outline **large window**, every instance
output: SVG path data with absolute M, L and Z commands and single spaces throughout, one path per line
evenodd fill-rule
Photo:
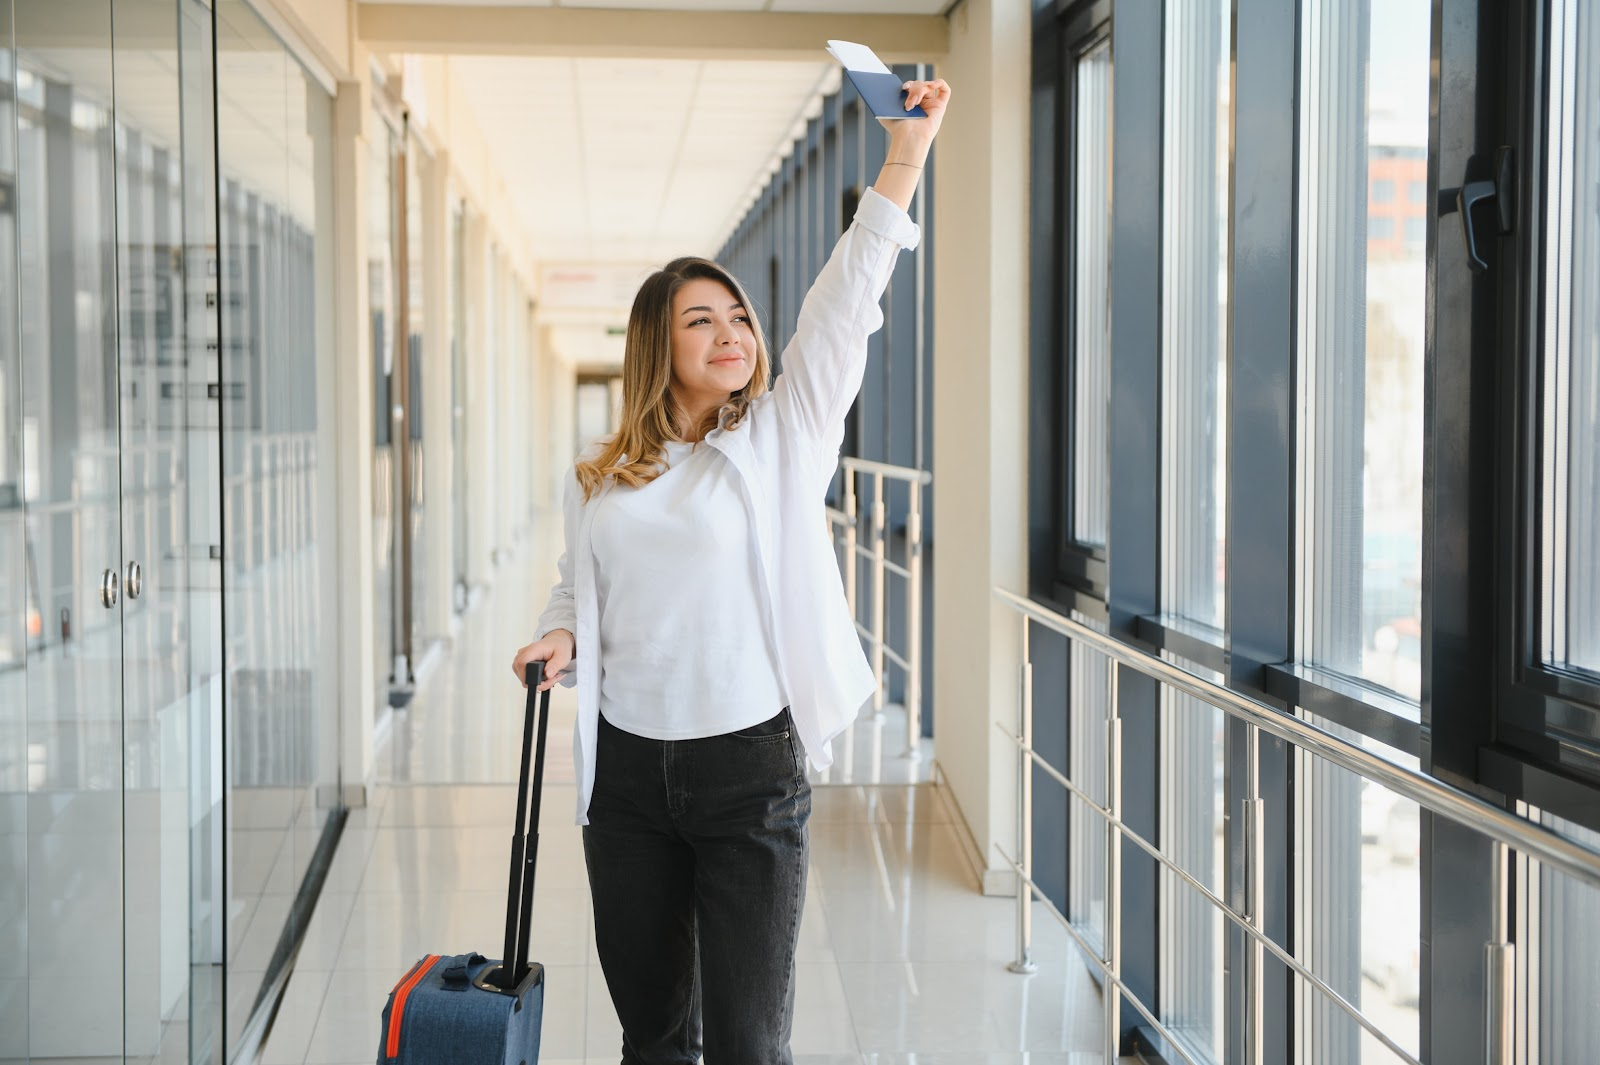
M 1600 496 L 1600 199 L 1600 68 L 1593 60 L 1600 52 L 1600 12 L 1593 6 L 1569 1 L 1555 3 L 1551 26 L 1551 70 L 1548 216 L 1545 270 L 1541 493 L 1543 605 L 1541 652 L 1546 664 L 1600 676 Z
M 1174 0 L 1166 5 L 1163 152 L 1162 216 L 1162 511 L 1163 517 L 1162 610 L 1221 629 L 1224 614 L 1223 575 L 1225 541 L 1226 457 L 1228 158 L 1230 97 L 1230 4 L 1217 0 Z
M 1299 588 L 1301 660 L 1417 699 L 1420 693 L 1423 378 L 1426 314 L 1426 265 L 1422 249 L 1397 237 L 1392 193 L 1397 183 L 1426 179 L 1430 82 L 1430 3 L 1426 0 L 1392 2 L 1308 0 L 1302 11 L 1299 211 L 1300 505 L 1302 530 Z
M 1071 526 L 1073 540 L 1088 545 L 1104 545 L 1107 536 L 1109 516 L 1110 275 L 1111 48 L 1109 38 L 1100 38 L 1077 55 L 1072 80 L 1075 87 L 1072 130 L 1075 187 L 1072 202 L 1070 241 L 1074 256 L 1071 284 L 1073 455 Z

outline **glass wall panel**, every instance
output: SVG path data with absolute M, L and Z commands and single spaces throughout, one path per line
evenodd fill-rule
M 1426 217 L 1428 205 L 1382 192 L 1427 179 L 1431 6 L 1428 1 L 1307 0 L 1302 17 L 1299 273 L 1300 445 L 1302 526 L 1300 593 L 1302 657 L 1316 665 L 1369 680 L 1415 700 L 1420 694 L 1423 361 L 1426 298 L 1424 248 L 1404 238 L 1405 223 Z
M 18 817 L 8 855 L 5 913 L 9 957 L 26 960 L 6 974 L 14 979 L 0 1042 L 23 1057 L 121 1057 L 124 1043 L 122 618 L 115 200 L 116 144 L 113 117 L 111 8 L 110 4 L 16 4 L 14 207 L 17 228 L 15 305 L 20 346 L 20 482 L 25 517 L 26 680 L 8 670 L 3 713 L 12 717 L 5 752 L 12 814 Z M 95 1009 L 85 1010 L 80 996 L 60 993 L 62 968 L 70 958 L 96 962 Z
M 25 659 L 31 633 L 42 629 L 41 605 L 28 578 L 31 546 L 25 538 L 23 424 L 21 361 L 18 343 L 17 264 L 18 215 L 17 80 L 13 49 L 11 3 L 0 4 L 0 952 L 14 961 L 10 971 L 0 974 L 0 1060 L 23 1060 L 29 1051 L 28 964 L 17 966 L 14 960 L 28 958 L 27 927 L 28 843 L 27 821 L 28 711 Z
M 1219 628 L 1223 625 L 1226 475 L 1227 266 L 1231 3 L 1221 0 L 1174 0 L 1166 5 L 1163 147 L 1162 419 L 1163 523 L 1162 595 L 1163 610 Z
M 395 627 L 397 623 L 397 455 L 391 441 L 395 425 L 393 383 L 395 372 L 398 266 L 394 250 L 397 208 L 394 194 L 397 145 L 394 134 L 385 117 L 376 114 L 368 139 L 366 206 L 367 216 L 367 265 L 370 325 L 374 373 L 373 532 L 374 586 L 374 669 L 380 706 L 394 679 Z
M 1532 912 L 1536 936 L 1533 1006 L 1536 1012 L 1534 1051 L 1529 1060 L 1544 1065 L 1589 1060 L 1600 1043 L 1600 1012 L 1594 1007 L 1600 1000 L 1600 952 L 1594 948 L 1600 937 L 1600 891 L 1558 873 L 1541 872 Z M 1535 810 L 1534 815 L 1551 828 L 1591 848 L 1600 848 L 1600 833 Z
M 1224 899 L 1224 795 L 1226 714 L 1218 708 L 1164 686 L 1161 690 L 1161 740 L 1160 839 L 1163 850 L 1180 869 Z M 1216 1062 L 1223 1061 L 1225 972 L 1224 917 L 1208 899 L 1170 871 L 1163 870 L 1160 887 L 1160 1017 L 1192 1052 Z M 1179 659 L 1177 663 L 1220 684 L 1224 678 Z
M 253 1013 L 282 976 L 280 945 L 328 815 L 333 788 L 318 792 L 323 723 L 331 708 L 331 681 L 318 664 L 327 606 L 319 596 L 319 553 L 333 547 L 317 540 L 318 424 L 317 293 L 329 280 L 319 273 L 316 245 L 318 190 L 327 187 L 332 105 L 244 0 L 222 0 L 217 7 L 217 77 L 221 234 L 223 464 L 226 489 L 223 555 L 227 634 L 225 691 L 228 737 L 228 1047 L 236 1050 Z
M 1417 1055 L 1420 1043 L 1420 956 L 1421 930 L 1420 809 L 1416 802 L 1297 748 L 1295 811 L 1296 863 L 1295 952 L 1300 961 L 1408 1052 Z M 1350 1061 L 1370 1065 L 1400 1060 L 1316 987 L 1296 980 L 1298 1062 Z M 1417 760 L 1309 713 L 1306 720 L 1345 739 L 1377 749 L 1390 760 L 1418 769 Z
M 220 504 L 214 464 L 191 465 L 191 433 L 214 442 L 216 425 L 205 398 L 204 332 L 192 343 L 186 309 L 196 278 L 205 276 L 205 254 L 190 259 L 185 200 L 190 196 L 213 205 L 214 158 L 207 143 L 186 144 L 182 73 L 185 64 L 198 64 L 191 106 L 209 115 L 209 62 L 203 21 L 171 0 L 125 0 L 114 9 L 114 71 L 116 87 L 116 253 L 120 396 L 123 632 L 123 753 L 125 1008 L 124 1052 L 128 1061 L 192 1061 L 216 1050 L 214 1000 L 203 980 L 197 1009 L 191 1002 L 191 968 L 197 961 L 209 969 L 210 953 L 195 956 L 190 889 L 210 883 L 209 869 L 193 870 L 193 856 L 216 861 L 202 834 L 190 835 L 191 807 L 211 808 L 197 790 L 210 782 L 195 770 L 194 743 L 209 733 L 212 683 L 203 665 L 214 662 L 220 631 L 206 621 L 212 610 L 202 603 L 196 626 L 193 565 L 204 579 L 210 560 L 190 550 L 191 509 L 214 509 Z M 207 599 L 215 582 L 201 579 Z M 180 46 L 180 29 L 194 38 Z
M 1110 284 L 1111 50 L 1108 38 L 1092 46 L 1076 60 L 1073 143 L 1075 163 L 1071 237 L 1074 258 L 1072 277 L 1073 486 L 1072 528 L 1075 541 L 1102 546 L 1106 541 L 1109 518 Z
M 1070 651 L 1068 775 L 1095 803 L 1104 806 L 1108 800 L 1108 715 L 1110 704 L 1112 663 L 1103 655 L 1074 642 Z M 1104 818 L 1074 794 L 1070 800 L 1068 828 L 1069 917 L 1088 942 L 1098 945 L 1105 943 L 1108 827 Z M 1104 630 L 1102 626 L 1087 615 L 1073 611 L 1073 620 Z
M 431 163 L 414 137 L 407 142 L 404 217 L 407 326 L 406 330 L 407 374 L 406 405 L 407 489 L 405 497 L 408 542 L 404 553 L 408 576 L 407 626 L 402 644 L 412 670 L 428 639 L 442 634 L 424 632 L 423 621 L 428 615 L 427 548 L 423 510 L 429 491 L 424 474 L 424 351 L 429 339 L 429 320 L 424 299 L 424 265 L 431 251 L 424 245 L 423 202 L 426 189 L 422 170 Z
M 470 577 L 468 565 L 469 550 L 468 481 L 469 475 L 465 426 L 465 412 L 468 398 L 466 346 L 467 313 L 465 275 L 465 205 L 458 199 L 451 204 L 449 241 L 451 294 L 449 335 L 451 344 L 452 390 L 452 422 L 451 426 L 453 471 L 452 484 L 454 587 L 455 611 L 465 610 Z
M 1595 189 L 1600 186 L 1600 67 L 1591 58 L 1600 54 L 1600 9 L 1568 0 L 1557 0 L 1551 11 L 1551 76 L 1548 215 L 1546 234 L 1543 376 L 1544 392 L 1541 493 L 1543 534 L 1543 655 L 1548 664 L 1600 673 L 1600 553 L 1594 548 L 1600 521 L 1600 213 L 1595 208 Z

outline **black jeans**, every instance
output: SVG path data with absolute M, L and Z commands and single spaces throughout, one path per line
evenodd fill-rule
M 596 782 L 583 839 L 592 895 L 598 956 L 624 1033 L 622 1065 L 693 1065 L 705 1053 L 707 1065 L 790 1065 L 795 951 L 805 892 L 811 791 L 789 713 L 786 709 L 766 722 L 737 733 L 695 740 L 657 741 L 625 733 L 600 718 L 597 746 Z

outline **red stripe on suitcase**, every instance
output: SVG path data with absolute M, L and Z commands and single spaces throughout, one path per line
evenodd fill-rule
M 398 1057 L 402 1021 L 405 1005 L 410 993 L 439 959 L 439 955 L 428 955 L 417 964 L 395 987 L 386 1044 L 386 1056 L 391 1059 Z

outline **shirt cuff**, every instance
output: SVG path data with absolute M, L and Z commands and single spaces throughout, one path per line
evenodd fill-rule
M 913 249 L 920 243 L 921 229 L 904 210 L 869 186 L 863 194 L 855 212 L 855 221 L 868 229 L 908 250 Z

